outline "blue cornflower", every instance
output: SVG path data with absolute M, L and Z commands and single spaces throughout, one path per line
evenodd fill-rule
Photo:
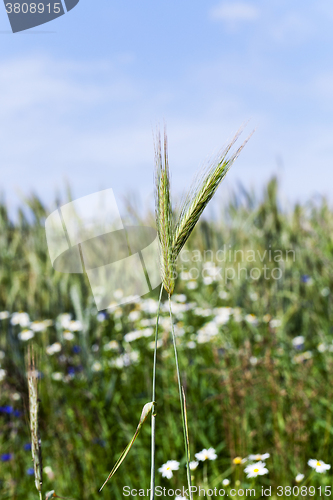
M 25 444 L 24 445 L 23 447 L 25 451 L 30 451 L 31 449 L 31 444 L 30 442 Z
M 6 454 L 2 454 L 0 457 L 0 460 L 4 462 L 7 461 L 11 460 L 13 455 L 10 453 L 4 453 Z
M 15 410 L 14 409 L 13 414 L 15 417 L 20 417 L 21 416 L 21 412 L 19 410 Z
M 8 414 L 11 414 L 13 411 L 13 407 L 8 405 L 6 406 L 0 407 L 0 412 Z
M 74 345 L 73 348 L 73 352 L 76 354 L 78 354 L 81 350 L 80 346 L 76 345 Z
M 304 283 L 306 283 L 310 280 L 310 276 L 308 275 L 302 275 L 301 277 L 301 281 Z
M 74 375 L 75 373 L 75 368 L 73 367 L 69 367 L 67 371 L 68 374 L 70 375 Z
M 34 475 L 34 469 L 30 467 L 30 468 L 27 469 L 27 474 L 31 476 L 32 475 Z

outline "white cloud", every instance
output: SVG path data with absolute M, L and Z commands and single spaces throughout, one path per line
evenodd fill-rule
M 211 9 L 210 14 L 211 19 L 216 20 L 220 20 L 232 23 L 242 21 L 252 21 L 256 20 L 259 16 L 259 10 L 251 4 L 242 2 L 235 2 L 233 3 L 223 3 Z
M 153 132 L 157 121 L 165 119 L 168 129 L 170 161 L 173 191 L 180 194 L 187 187 L 198 167 L 229 139 L 243 121 L 252 118 L 244 137 L 256 126 L 257 130 L 228 176 L 221 192 L 223 199 L 233 188 L 239 178 L 246 187 L 263 185 L 277 169 L 275 159 L 279 153 L 287 167 L 284 173 L 284 190 L 293 198 L 302 194 L 303 200 L 315 190 L 333 194 L 329 164 L 332 153 L 330 137 L 333 127 L 331 118 L 325 130 L 316 128 L 318 117 L 300 121 L 297 115 L 299 109 L 303 113 L 302 103 L 310 102 L 324 90 L 329 94 L 330 74 L 309 82 L 305 89 L 299 85 L 299 79 L 282 72 L 276 73 L 267 70 L 267 62 L 243 64 L 242 60 L 235 61 L 224 56 L 219 59 L 187 65 L 182 73 L 162 82 L 133 76 L 120 65 L 85 62 L 80 65 L 51 58 L 35 57 L 0 62 L 0 108 L 2 112 L 0 123 L 0 163 L 1 167 L 0 190 L 4 190 L 8 200 L 12 203 L 17 188 L 26 193 L 33 189 L 47 201 L 53 201 L 56 187 L 63 193 L 64 178 L 68 179 L 75 197 L 84 196 L 103 188 L 113 187 L 116 197 L 132 192 L 145 199 L 153 193 Z M 318 176 L 312 176 L 314 163 Z
M 297 45 L 306 42 L 310 37 L 314 35 L 316 28 L 311 20 L 298 12 L 290 13 L 278 20 L 274 20 L 274 24 L 270 25 L 269 31 L 271 36 L 274 41 L 282 45 Z

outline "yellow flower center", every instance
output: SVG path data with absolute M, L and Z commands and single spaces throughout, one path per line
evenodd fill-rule
M 257 473 L 259 472 L 259 469 L 257 468 L 253 470 L 256 474 Z
M 316 465 L 318 466 L 321 466 L 321 464 L 318 460 Z
M 236 457 L 235 459 L 234 457 L 233 463 L 236 464 L 241 464 L 242 460 L 241 457 Z

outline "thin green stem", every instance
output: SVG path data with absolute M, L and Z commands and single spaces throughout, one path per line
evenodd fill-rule
M 151 486 L 150 499 L 154 500 L 155 496 L 155 404 L 152 408 L 151 433 Z M 158 329 L 160 307 L 163 289 L 163 283 L 161 286 L 158 305 L 155 333 L 155 340 L 154 355 L 153 370 L 152 393 L 152 402 L 155 403 L 156 381 L 156 369 L 157 351 Z
M 192 500 L 192 493 L 191 476 L 189 462 L 189 449 L 187 437 L 185 412 L 182 391 L 181 381 L 179 367 L 175 336 L 174 331 L 172 311 L 171 302 L 171 297 L 169 294 L 169 306 L 171 325 L 172 338 L 173 342 L 175 356 L 176 370 L 177 372 L 178 386 L 182 418 L 182 422 L 184 437 L 185 451 L 186 459 L 187 479 L 189 491 L 190 500 Z

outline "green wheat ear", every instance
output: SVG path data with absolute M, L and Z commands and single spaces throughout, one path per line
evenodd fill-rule
M 155 146 L 155 179 L 156 183 L 155 202 L 156 223 L 160 246 L 160 257 L 161 273 L 163 285 L 169 295 L 172 295 L 174 288 L 174 276 L 175 258 L 173 254 L 173 217 L 171 204 L 170 187 L 170 181 L 167 146 L 167 136 L 164 132 L 164 147 L 162 152 L 160 133 L 158 134 Z
M 182 205 L 179 217 L 174 229 L 172 251 L 174 258 L 178 256 L 194 228 L 207 205 L 214 195 L 217 189 L 233 163 L 239 155 L 241 151 L 253 133 L 251 134 L 237 150 L 236 152 L 228 156 L 231 149 L 241 134 L 242 130 L 241 128 L 232 140 L 222 152 L 217 156 L 216 160 L 211 163 L 198 174 L 187 195 Z
M 233 154 L 229 155 L 231 149 L 241 134 L 241 128 L 227 146 L 208 167 L 199 172 L 186 197 L 181 208 L 177 223 L 173 225 L 173 215 L 171 203 L 169 166 L 168 162 L 167 141 L 166 133 L 164 133 L 164 148 L 162 153 L 160 133 L 158 134 L 155 146 L 155 178 L 156 182 L 155 201 L 155 207 L 156 223 L 160 246 L 160 259 L 162 282 L 170 297 L 174 291 L 175 262 L 181 250 L 185 244 L 203 212 L 230 168 L 251 136 L 253 132 Z

